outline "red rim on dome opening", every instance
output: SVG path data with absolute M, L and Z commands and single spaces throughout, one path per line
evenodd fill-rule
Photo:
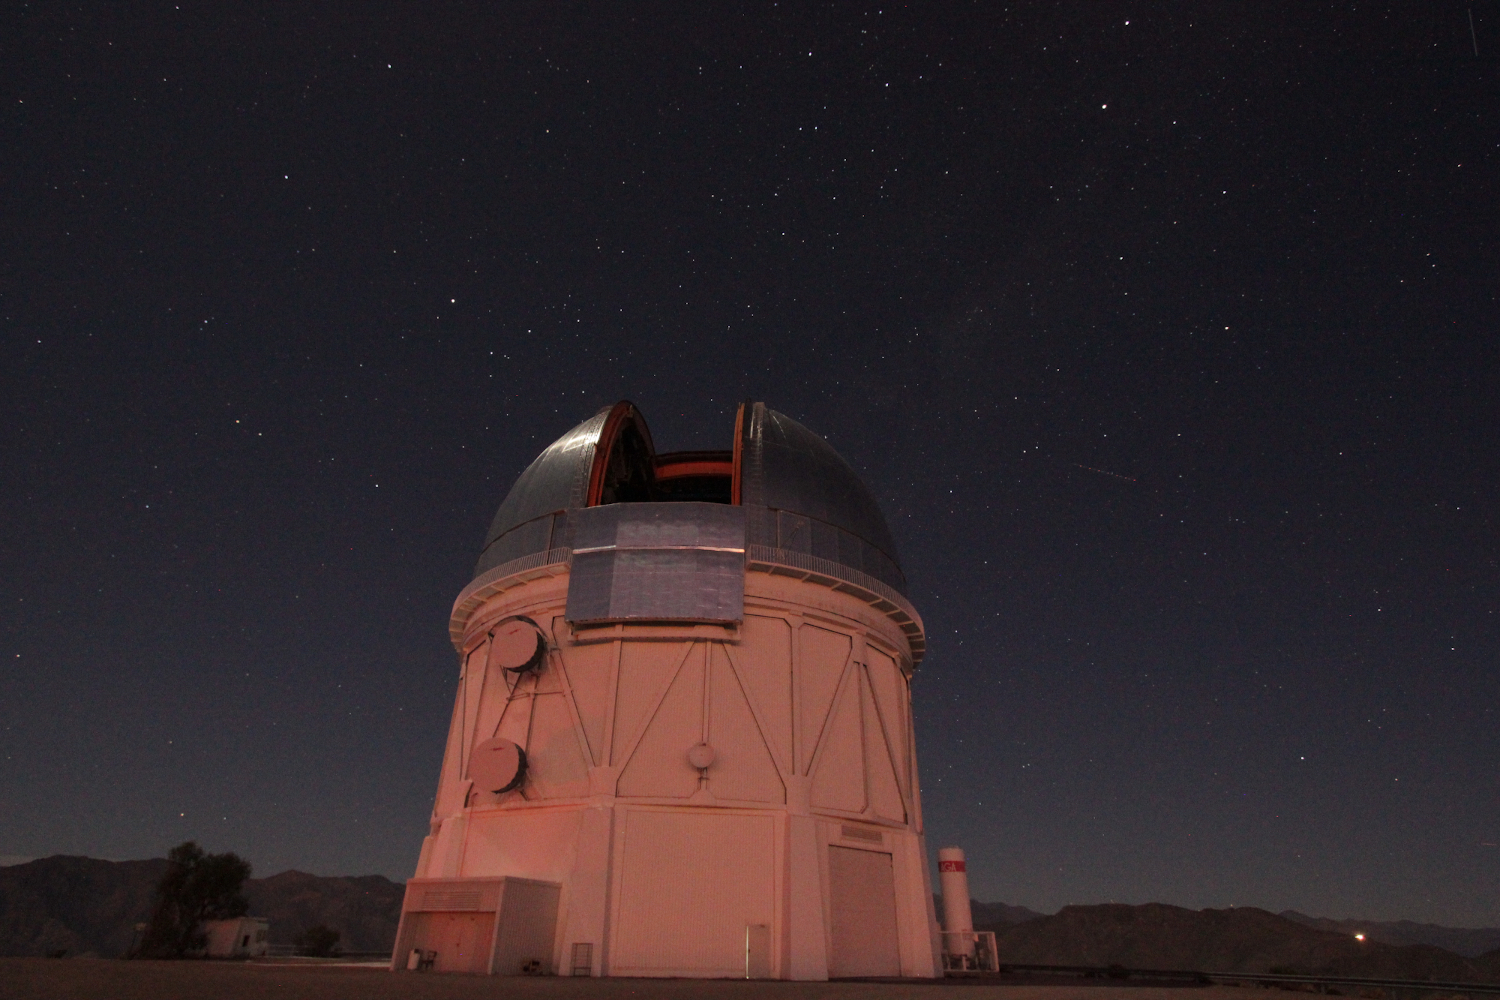
M 610 492 L 609 476 L 611 461 L 617 448 L 625 444 L 627 439 L 635 438 L 635 447 L 644 449 L 645 462 L 641 468 L 649 475 L 655 451 L 650 432 L 641 413 L 629 401 L 621 401 L 611 408 L 596 442 L 585 505 L 590 507 L 617 501 L 606 494 Z

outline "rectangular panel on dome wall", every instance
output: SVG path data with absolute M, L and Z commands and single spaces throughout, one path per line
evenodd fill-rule
M 572 623 L 627 621 L 686 621 L 716 623 L 738 622 L 743 615 L 745 524 L 743 509 L 718 503 L 663 503 L 614 504 L 580 510 L 573 515 L 573 555 L 565 617 Z

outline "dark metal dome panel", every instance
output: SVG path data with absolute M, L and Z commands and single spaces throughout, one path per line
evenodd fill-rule
M 847 462 L 823 439 L 794 420 L 760 403 L 745 403 L 737 422 L 738 437 L 734 454 L 734 498 L 744 508 L 745 540 L 774 561 L 776 552 L 808 557 L 853 569 L 903 594 L 906 587 L 891 534 L 876 500 Z M 633 406 L 623 402 L 600 411 L 555 441 L 523 472 L 497 512 L 476 569 L 475 577 L 508 562 L 556 549 L 563 558 L 574 543 L 568 512 L 621 501 L 671 502 L 653 487 L 654 451 L 648 430 Z
M 760 403 L 747 403 L 741 419 L 740 497 L 746 507 L 749 542 L 829 560 L 863 572 L 904 593 L 905 584 L 893 540 L 877 501 L 847 462 L 826 441 L 791 418 Z
M 508 561 L 561 545 L 558 513 L 585 507 L 598 440 L 613 407 L 606 407 L 562 436 L 541 453 L 520 476 L 497 511 L 475 570 L 475 576 Z

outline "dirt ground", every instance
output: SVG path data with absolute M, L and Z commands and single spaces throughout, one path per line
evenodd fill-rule
M 732 980 L 675 980 L 483 977 L 389 972 L 380 968 L 327 964 L 180 962 L 5 958 L 0 959 L 0 1000 L 386 1000 L 619 1000 L 650 997 L 683 1000 L 956 1000 L 1267 1000 L 1267 991 L 1226 987 L 1171 987 L 1096 985 L 1004 985 L 965 980 L 888 982 L 785 983 Z

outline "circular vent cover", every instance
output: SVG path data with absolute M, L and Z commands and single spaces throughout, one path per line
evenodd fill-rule
M 706 743 L 699 743 L 690 748 L 687 755 L 690 764 L 700 770 L 706 769 L 712 765 L 716 758 L 716 752 L 714 747 Z
M 474 747 L 470 761 L 469 776 L 477 790 L 485 792 L 504 793 L 519 787 L 525 778 L 527 767 L 526 752 L 512 741 L 500 737 L 496 737 L 481 742 Z
M 515 616 L 501 621 L 491 632 L 491 651 L 492 661 L 508 671 L 522 673 L 539 669 L 546 651 L 545 639 L 536 625 L 532 620 L 523 616 Z

